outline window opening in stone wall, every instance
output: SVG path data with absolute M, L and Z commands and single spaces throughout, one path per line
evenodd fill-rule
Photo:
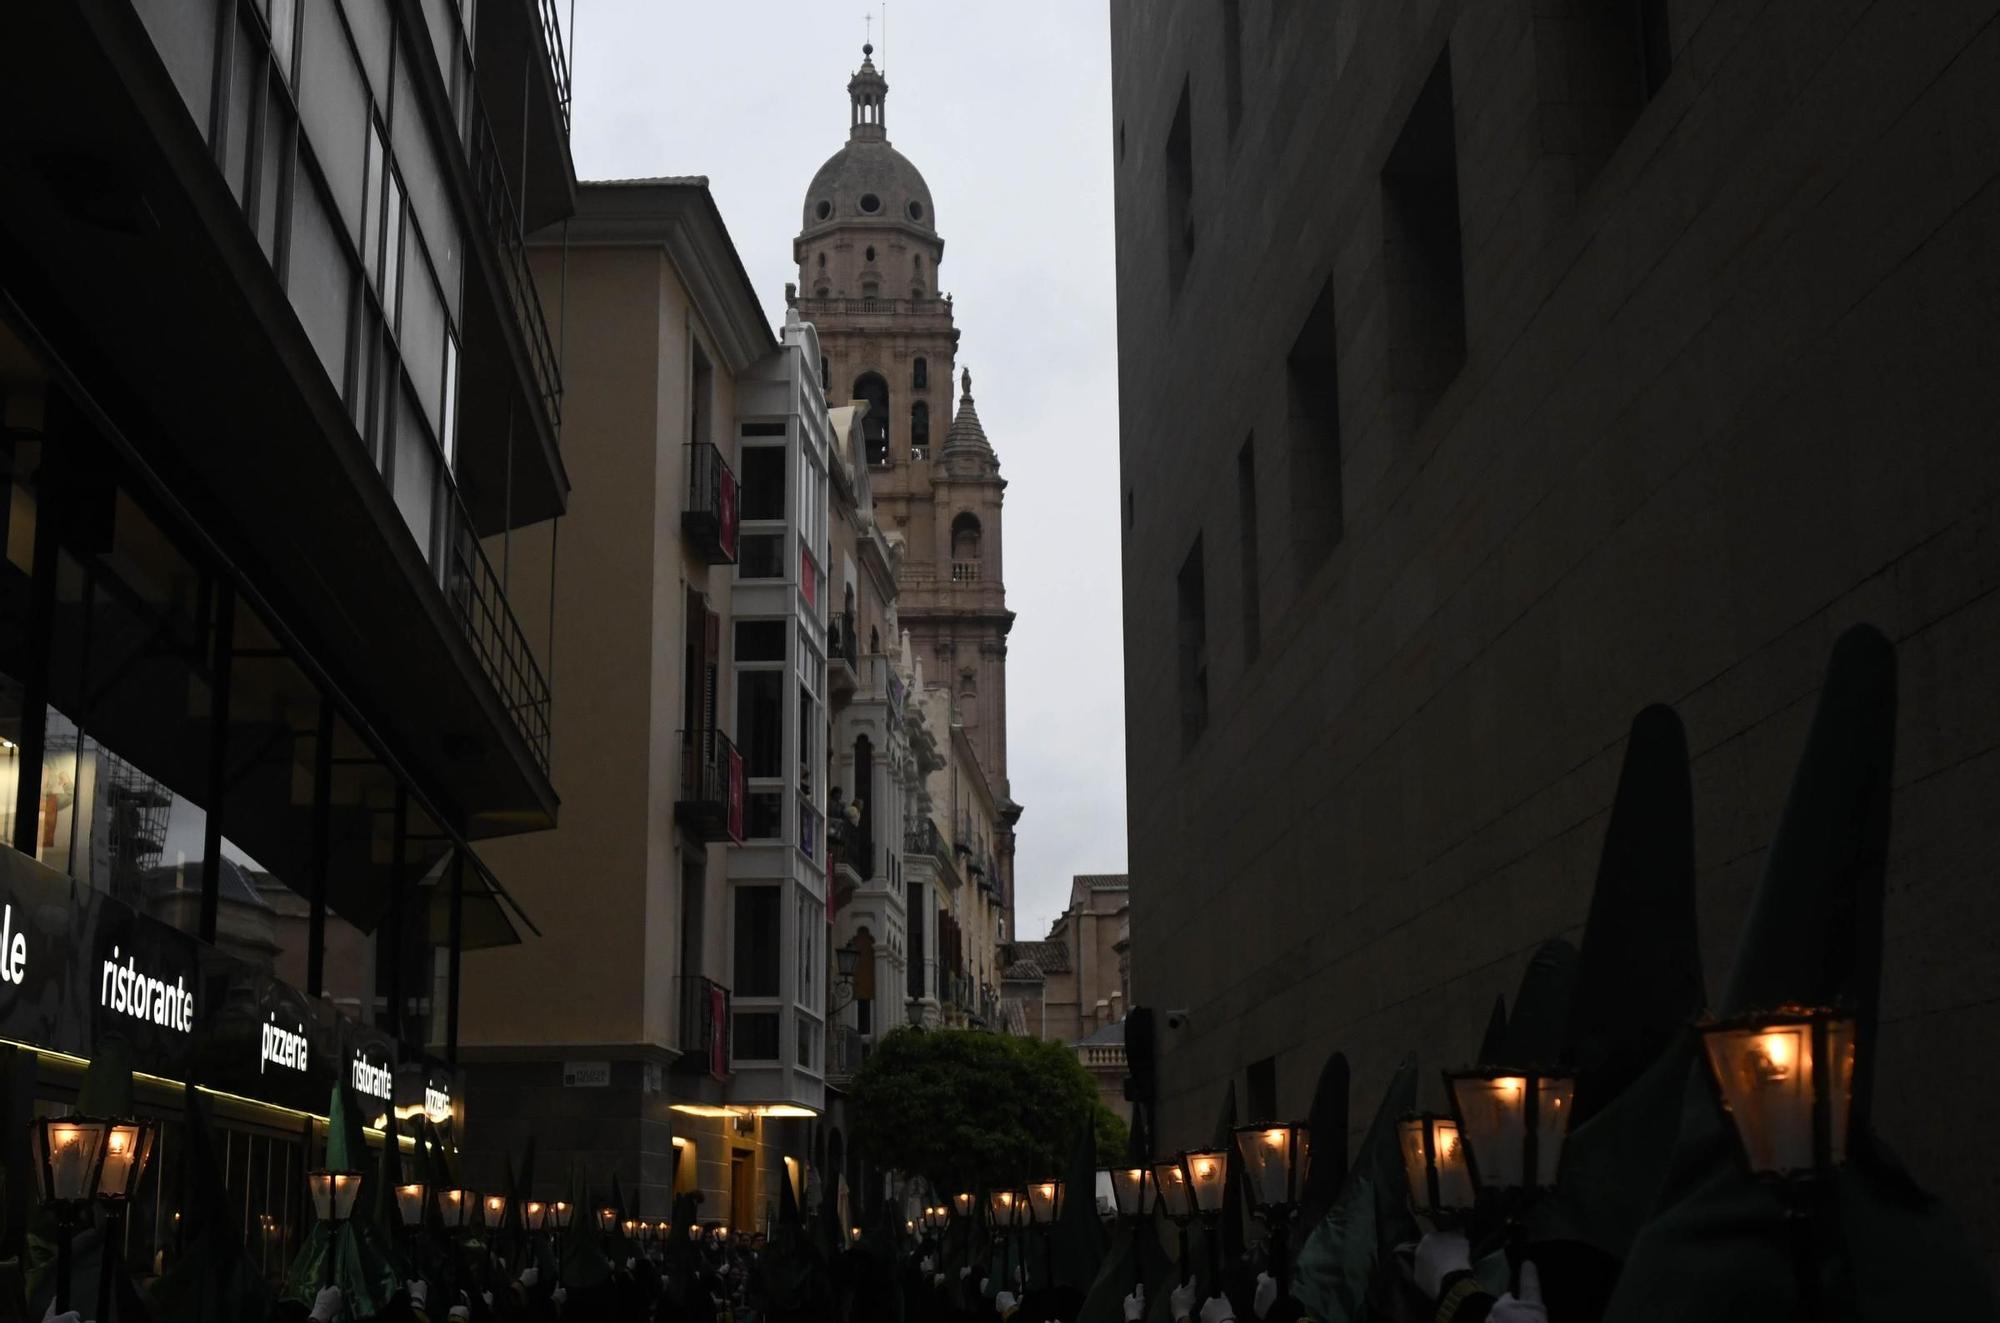
M 912 385 L 914 389 L 927 389 L 928 383 L 928 369 L 927 358 L 923 356 L 918 356 L 913 359 L 912 372 Z
M 1383 169 L 1384 270 L 1387 287 L 1388 377 L 1392 423 L 1405 434 L 1414 432 L 1464 365 L 1466 354 L 1463 258 L 1460 237 L 1454 108 L 1449 50 L 1439 57 Z
M 1198 534 L 1177 578 L 1177 632 L 1182 741 L 1183 752 L 1190 750 L 1206 727 L 1208 716 L 1208 671 L 1205 617 L 1205 591 L 1202 538 Z
M 1188 84 L 1185 79 L 1166 143 L 1166 207 L 1168 262 L 1171 289 L 1177 293 L 1194 249 L 1195 237 L 1192 215 L 1192 190 L 1193 184 L 1190 97 Z
M 879 373 L 867 372 L 855 379 L 851 398 L 866 401 L 869 407 L 862 420 L 864 442 L 868 465 L 877 466 L 889 463 L 888 427 L 890 397 L 886 381 Z
M 1254 437 L 1246 438 L 1239 452 L 1237 464 L 1241 574 L 1241 593 L 1243 601 L 1243 627 L 1246 664 L 1255 660 L 1261 650 L 1261 615 L 1259 591 L 1258 524 Z
M 1301 581 L 1313 571 L 1343 534 L 1342 443 L 1335 301 L 1330 276 L 1301 328 L 1287 357 L 1287 415 L 1291 533 Z
M 911 411 L 911 433 L 910 440 L 913 457 L 921 459 L 928 449 L 929 410 L 927 403 L 921 400 L 913 403 Z
M 963 512 L 956 517 L 952 526 L 952 558 L 954 562 L 963 563 L 977 562 L 980 558 L 981 538 L 981 525 L 976 516 L 969 512 Z
M 1573 192 L 1581 196 L 1626 136 L 1646 104 L 1659 92 L 1671 70 L 1672 57 L 1666 0 L 1564 0 L 1536 17 L 1539 84 L 1545 140 L 1567 145 L 1550 150 L 1550 155 L 1570 155 L 1574 164 Z

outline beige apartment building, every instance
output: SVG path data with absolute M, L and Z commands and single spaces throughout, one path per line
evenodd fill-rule
M 790 352 L 768 326 L 703 178 L 584 183 L 567 236 L 535 250 L 535 266 L 570 367 L 566 449 L 575 518 L 555 549 L 520 538 L 504 550 L 518 582 L 554 570 L 555 640 L 539 628 L 541 661 L 575 687 L 554 718 L 554 775 L 570 806 L 560 830 L 494 844 L 490 862 L 536 916 L 546 940 L 467 964 L 460 1048 L 468 1074 L 491 1099 L 470 1140 L 468 1162 L 494 1162 L 535 1139 L 537 1192 L 553 1196 L 574 1176 L 603 1198 L 615 1173 L 632 1216 L 666 1216 L 675 1188 L 704 1191 L 703 1219 L 760 1226 L 787 1156 L 803 1158 L 817 1079 L 793 1080 L 775 1043 L 799 994 L 781 951 L 823 950 L 823 923 L 787 944 L 778 931 L 798 911 L 770 886 L 739 907 L 733 877 L 775 870 L 731 846 L 762 832 L 764 855 L 797 854 L 797 833 L 818 834 L 779 749 L 798 733 L 760 725 L 752 755 L 736 700 L 824 666 L 794 661 L 796 602 L 823 589 L 795 548 L 797 507 L 770 489 L 797 475 L 800 416 L 825 412 L 809 373 L 803 395 L 787 373 Z M 735 672 L 752 635 L 774 683 L 753 685 Z M 738 607 L 759 592 L 773 620 L 739 634 Z M 733 987 L 770 991 L 747 1021 Z M 769 931 L 736 926 L 754 915 Z
M 1126 874 L 1074 875 L 1069 901 L 1044 940 L 1011 942 L 1001 948 L 1003 998 L 1019 1004 L 1025 1033 L 1074 1046 L 1081 1064 L 1095 1081 L 1104 1102 L 1123 1117 L 1130 1118 L 1130 1104 L 1125 1097 L 1124 1017 L 1129 1003 L 1130 882 Z

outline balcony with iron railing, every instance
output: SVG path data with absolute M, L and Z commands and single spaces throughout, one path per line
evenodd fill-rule
M 716 445 L 704 442 L 690 445 L 687 502 L 682 515 L 682 529 L 704 562 L 709 565 L 733 563 L 737 560 L 738 492 L 737 479 Z
M 442 589 L 482 668 L 545 778 L 550 772 L 551 697 L 549 684 L 530 648 L 528 641 L 460 498 L 456 484 L 440 482 L 449 502 Z
M 906 826 L 903 846 L 905 855 L 914 856 L 932 863 L 943 878 L 955 887 L 962 880 L 952 848 L 945 842 L 934 821 L 926 816 Z
M 675 808 L 675 819 L 701 840 L 742 842 L 744 829 L 744 773 L 741 755 L 728 737 L 713 729 L 682 731 L 682 777 Z
M 560 436 L 563 388 L 558 356 L 529 262 L 522 215 L 514 197 L 484 104 L 474 99 L 468 152 L 474 192 L 481 210 L 485 231 L 492 241 L 511 312 L 533 380 L 543 418 L 552 437 Z
M 675 980 L 679 1056 L 674 1068 L 685 1073 L 704 1074 L 718 1080 L 727 1079 L 731 1072 L 730 1029 L 732 1018 L 732 998 L 729 990 L 713 980 L 699 975 L 680 975 Z
M 829 1084 L 848 1083 L 858 1072 L 869 1054 L 870 1042 L 856 1028 L 846 1025 L 835 1025 L 829 1030 L 826 1045 L 826 1077 Z
M 828 637 L 829 684 L 835 697 L 847 697 L 859 688 L 860 657 L 854 612 L 842 611 L 833 614 L 829 620 Z

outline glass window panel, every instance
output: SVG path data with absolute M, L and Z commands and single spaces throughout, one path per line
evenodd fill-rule
M 332 191 L 335 209 L 351 241 L 359 241 L 367 137 L 370 123 L 368 90 L 354 59 L 335 5 L 323 2 L 304 5 L 300 112 L 306 137 Z
M 420 251 L 413 247 L 409 255 L 410 272 L 405 282 L 399 341 L 402 357 L 424 415 L 434 434 L 439 430 L 447 323 L 438 290 L 420 259 Z
M 456 315 L 462 258 L 462 244 L 440 156 L 429 131 L 409 72 L 410 62 L 402 61 L 396 66 L 394 111 L 390 128 L 392 149 L 419 229 L 435 265 L 446 303 Z
M 745 520 L 771 519 L 780 521 L 786 517 L 785 486 L 785 449 L 781 446 L 743 446 L 741 453 L 739 516 Z
M 286 169 L 290 158 L 290 149 L 294 128 L 293 114 L 283 94 L 273 82 L 269 87 L 260 143 L 255 227 L 261 247 L 275 268 L 278 262 L 279 219 L 283 201 L 289 192 Z
M 779 1055 L 780 1031 L 779 1014 L 775 1011 L 739 1011 L 733 1016 L 732 1039 L 732 1059 L 738 1061 L 775 1061 Z
M 780 938 L 780 889 L 773 885 L 747 885 L 737 887 L 735 893 L 733 994 L 738 998 L 778 997 L 781 993 Z
M 293 76 L 296 33 L 296 9 L 298 0 L 270 0 L 269 19 L 271 48 L 276 64 L 285 81 L 290 82 Z
M 348 333 L 348 317 L 354 290 L 351 261 L 335 230 L 333 218 L 308 170 L 295 170 L 288 275 L 288 294 L 333 383 L 344 386 Z
M 209 122 L 218 29 L 216 0 L 136 0 L 135 6 L 196 125 L 206 136 Z
M 436 489 L 437 463 L 434 449 L 407 390 L 398 392 L 399 406 L 395 440 L 393 490 L 396 503 L 427 561 L 432 558 Z
M 251 22 L 239 22 L 227 93 L 222 170 L 239 204 L 247 198 L 249 154 L 256 108 L 262 93 L 263 73 L 267 67 L 263 39 Z
M 359 52 L 365 75 L 378 103 L 385 103 L 389 87 L 390 47 L 393 24 L 388 8 L 389 0 L 343 0 L 342 4 L 355 45 Z
M 747 777 L 782 778 L 783 717 L 782 698 L 785 677 L 778 671 L 738 671 L 739 708 L 737 726 L 737 738 Z
M 397 781 L 373 750 L 343 718 L 334 718 L 329 787 L 328 905 L 323 995 L 352 1018 L 374 1025 L 378 1013 L 375 935 L 393 894 Z
M 737 622 L 735 629 L 735 656 L 737 661 L 784 661 L 789 620 L 746 620 Z
M 457 398 L 458 372 L 458 345 L 455 337 L 447 333 L 445 341 L 445 351 L 442 413 L 443 417 L 441 433 L 443 462 L 447 471 L 455 471 L 455 449 L 458 405 Z
M 390 328 L 400 333 L 401 292 L 403 287 L 403 237 L 406 223 L 406 211 L 403 205 L 404 197 L 401 181 L 392 170 L 388 176 L 386 186 L 387 197 L 384 227 L 381 297 Z
M 371 283 L 379 293 L 382 249 L 381 240 L 381 187 L 385 164 L 384 149 L 379 128 L 371 119 L 365 159 L 361 242 L 360 247 L 363 265 Z
M 739 534 L 738 577 L 742 579 L 784 578 L 786 570 L 784 553 L 785 535 L 781 533 L 759 534 Z

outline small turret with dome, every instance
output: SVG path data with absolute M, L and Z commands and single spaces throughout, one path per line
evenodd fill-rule
M 930 190 L 919 170 L 889 143 L 886 133 L 887 80 L 873 62 L 873 44 L 863 45 L 864 62 L 849 80 L 850 129 L 848 142 L 822 165 L 811 182 L 804 201 L 801 231 L 794 244 L 801 289 L 810 298 L 935 298 L 935 269 L 944 247 L 936 232 Z

